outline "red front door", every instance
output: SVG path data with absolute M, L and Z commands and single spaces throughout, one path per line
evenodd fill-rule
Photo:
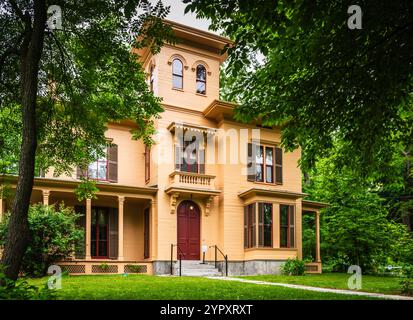
M 182 201 L 178 208 L 178 212 L 177 217 L 178 221 L 177 226 L 178 232 L 177 236 L 178 240 L 178 255 L 181 251 L 183 254 L 182 260 L 200 260 L 200 211 L 198 207 L 194 202 L 190 201 Z

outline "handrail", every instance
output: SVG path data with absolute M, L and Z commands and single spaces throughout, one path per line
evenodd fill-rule
M 228 275 L 228 255 L 224 254 L 218 247 L 217 245 L 211 245 L 213 246 L 209 246 L 209 248 L 214 247 L 215 249 L 215 268 L 217 268 L 217 252 L 219 251 L 224 258 L 225 260 L 225 273 L 227 277 Z
M 182 274 L 182 255 L 184 255 L 184 254 L 177 244 L 171 244 L 171 259 L 170 274 L 173 275 L 173 249 L 176 245 L 177 249 L 177 258 L 179 261 L 179 276 L 183 275 Z M 178 252 L 179 250 L 179 254 Z

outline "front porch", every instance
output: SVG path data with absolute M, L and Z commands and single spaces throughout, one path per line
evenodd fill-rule
M 56 263 L 70 274 L 86 274 L 141 273 L 152 274 L 152 263 L 154 256 L 154 249 L 155 203 L 156 188 L 135 188 L 104 183 L 96 183 L 99 191 L 96 195 L 98 199 L 87 199 L 81 202 L 77 200 L 74 192 L 79 182 L 54 179 L 36 178 L 33 189 L 31 199 L 32 204 L 41 203 L 45 205 L 58 205 L 63 202 L 65 206 L 74 208 L 74 210 L 82 215 L 78 223 L 85 231 L 85 243 L 79 245 L 73 257 Z M 0 219 L 3 212 L 10 210 L 15 189 L 15 178 L 11 177 L 7 182 L 11 187 L 12 193 L 8 199 L 0 199 Z
M 317 202 L 309 200 L 302 200 L 302 214 L 314 214 L 315 216 L 315 261 L 306 264 L 305 269 L 306 273 L 321 274 L 322 272 L 322 266 L 320 250 L 320 210 L 328 206 L 328 204 L 320 202 Z

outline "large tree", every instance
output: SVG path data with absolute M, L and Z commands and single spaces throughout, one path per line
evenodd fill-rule
M 18 179 L 6 241 L 1 263 L 5 265 L 6 276 L 16 280 L 30 236 L 27 217 L 36 166 L 46 169 L 52 166 L 56 168 L 56 173 L 70 172 L 73 166 L 86 163 L 94 158 L 95 152 L 102 153 L 105 142 L 106 122 L 133 119 L 137 124 L 132 137 L 144 139 L 147 144 L 153 131 L 153 118 L 162 110 L 158 100 L 148 91 L 143 70 L 131 50 L 132 46 L 150 46 L 155 53 L 164 41 L 171 41 L 171 30 L 161 22 L 169 10 L 159 2 L 153 7 L 147 0 L 115 0 L 93 1 L 57 0 L 7 0 L 0 5 L 0 127 L 2 131 L 10 128 L 9 134 L 0 133 L 0 145 L 4 146 L 7 151 L 0 151 L 2 171 L 18 171 Z M 47 9 L 52 5 L 60 6 L 62 15 L 62 26 L 53 23 Z M 17 141 L 20 145 L 17 167 L 12 165 L 16 158 L 9 155 Z
M 213 29 L 222 30 L 238 44 L 229 50 L 230 54 L 228 68 L 224 71 L 236 80 L 228 81 L 232 84 L 231 97 L 241 103 L 238 114 L 238 118 L 247 122 L 260 117 L 268 126 L 274 124 L 282 127 L 283 143 L 287 149 L 294 149 L 299 145 L 304 149 L 302 164 L 312 166 L 317 156 L 327 156 L 332 151 L 334 138 L 338 138 L 347 142 L 342 154 L 337 160 L 351 164 L 366 172 L 375 170 L 388 161 L 392 151 L 388 149 L 389 144 L 402 141 L 409 147 L 405 152 L 410 152 L 413 141 L 411 133 L 412 121 L 406 114 L 412 114 L 413 38 L 413 2 L 408 0 L 396 0 L 380 1 L 368 0 L 356 1 L 362 10 L 362 29 L 349 29 L 347 22 L 351 15 L 346 12 L 355 1 L 345 0 L 328 1 L 320 0 L 289 1 L 269 0 L 184 0 L 188 5 L 186 9 L 211 20 Z M 245 72 L 238 72 L 250 61 L 251 54 L 263 54 L 262 64 Z

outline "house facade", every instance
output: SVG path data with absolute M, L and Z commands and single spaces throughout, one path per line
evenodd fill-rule
M 155 95 L 161 97 L 164 111 L 155 122 L 157 132 L 154 145 L 149 148 L 140 141 L 132 140 L 131 130 L 134 126 L 133 122 L 109 123 L 106 135 L 111 144 L 107 149 L 107 155 L 90 164 L 87 170 L 75 170 L 71 176 L 55 176 L 52 168 L 44 176 L 35 179 L 31 203 L 56 204 L 62 202 L 84 214 L 78 224 L 85 228 L 85 247 L 69 260 L 57 262 L 71 274 L 130 273 L 169 274 L 179 257 L 184 260 L 215 262 L 220 270 L 227 268 L 230 275 L 277 273 L 281 264 L 288 258 L 302 258 L 302 214 L 314 214 L 316 223 L 316 244 L 314 262 L 307 265 L 307 272 L 321 272 L 319 222 L 319 213 L 324 204 L 303 199 L 299 162 L 301 149 L 285 153 L 280 144 L 280 129 L 263 127 L 257 122 L 248 124 L 237 122 L 234 118 L 235 104 L 219 100 L 219 69 L 226 57 L 221 50 L 231 43 L 228 39 L 176 23 L 171 23 L 179 43 L 172 45 L 166 44 L 156 56 L 144 49 L 137 51 L 148 76 L 148 85 Z M 97 181 L 97 198 L 78 202 L 74 192 L 83 174 Z M 11 208 L 11 199 L 0 199 L 0 214 Z M 15 188 L 16 178 L 9 177 L 8 181 Z

